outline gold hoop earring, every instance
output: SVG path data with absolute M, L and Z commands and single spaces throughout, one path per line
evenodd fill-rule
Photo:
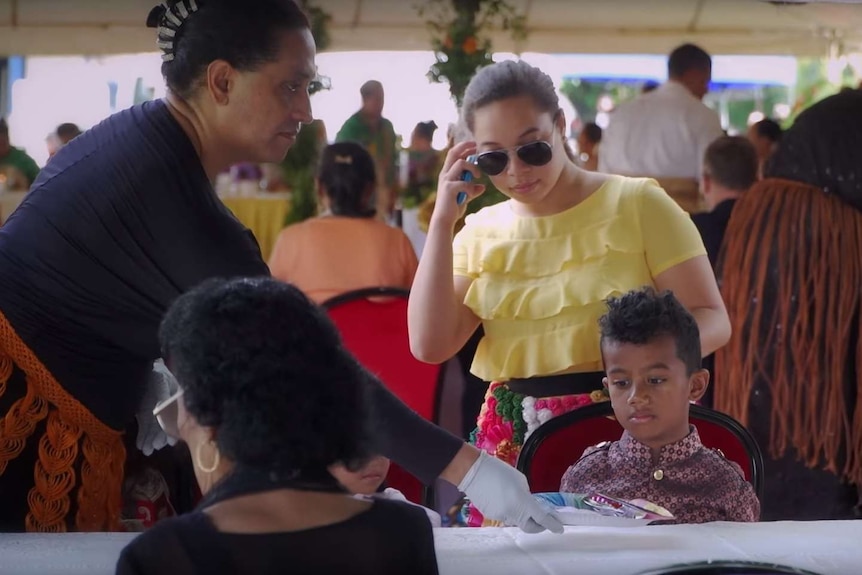
M 202 464 L 201 449 L 205 443 L 199 443 L 195 450 L 195 465 L 203 472 L 209 474 L 213 473 L 218 467 L 220 463 L 220 453 L 217 447 L 215 447 L 215 455 L 211 466 L 206 467 Z M 207 443 L 213 443 L 212 441 Z

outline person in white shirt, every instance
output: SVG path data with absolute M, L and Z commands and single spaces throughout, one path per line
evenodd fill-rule
M 599 159 L 599 171 L 630 176 L 647 176 L 661 178 L 690 178 L 694 180 L 700 178 L 703 155 L 710 143 L 724 134 L 718 115 L 701 101 L 707 92 L 711 78 L 711 57 L 706 51 L 692 44 L 685 44 L 673 50 L 668 59 L 668 81 L 657 88 L 619 106 L 612 114 L 602 142 L 602 152 Z

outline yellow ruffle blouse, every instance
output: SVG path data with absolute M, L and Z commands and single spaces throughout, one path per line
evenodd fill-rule
M 470 371 L 487 382 L 567 372 L 597 371 L 601 369 L 598 320 L 606 310 L 605 299 L 654 283 L 653 278 L 681 262 L 706 254 L 701 238 L 690 217 L 652 179 L 613 176 L 584 201 L 561 213 L 544 217 L 520 217 L 513 212 L 509 201 L 487 207 L 470 216 L 454 241 L 454 274 L 473 279 L 463 301 L 482 321 L 485 335 L 478 348 Z

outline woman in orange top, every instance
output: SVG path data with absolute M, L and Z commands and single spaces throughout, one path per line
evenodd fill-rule
M 375 211 L 369 205 L 376 181 L 374 163 L 368 152 L 357 143 L 345 142 L 331 145 L 324 149 L 317 177 L 317 188 L 322 212 L 320 216 L 289 227 L 280 233 L 269 262 L 273 277 L 292 283 L 318 303 L 352 290 L 380 286 L 410 288 L 418 264 L 416 255 L 408 238 L 403 232 L 373 218 Z

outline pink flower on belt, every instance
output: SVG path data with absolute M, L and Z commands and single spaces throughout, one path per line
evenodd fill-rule
M 511 422 L 487 422 L 482 428 L 481 438 L 477 437 L 477 444 L 479 439 L 482 442 L 476 446 L 491 453 L 496 452 L 497 448 L 503 441 L 510 440 L 514 435 L 513 427 Z
M 496 397 L 491 396 L 486 399 L 486 405 L 489 412 L 496 413 L 497 400 Z

